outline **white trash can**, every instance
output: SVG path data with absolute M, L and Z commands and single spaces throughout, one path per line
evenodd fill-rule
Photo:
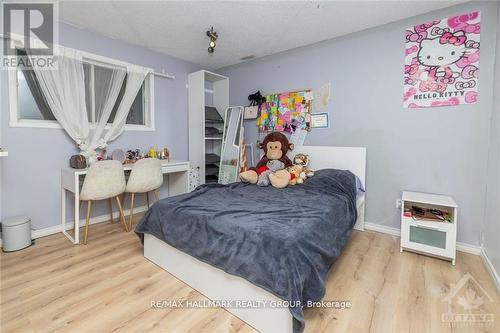
M 2 226 L 2 247 L 4 252 L 10 252 L 20 250 L 26 248 L 32 244 L 31 232 L 31 218 L 24 216 L 16 216 L 18 217 L 7 218 L 1 222 Z

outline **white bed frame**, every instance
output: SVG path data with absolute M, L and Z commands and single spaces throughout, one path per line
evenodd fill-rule
M 208 298 L 215 301 L 233 301 L 233 305 L 238 301 L 267 301 L 268 303 L 281 301 L 279 298 L 242 278 L 226 273 L 219 269 L 198 260 L 182 252 L 151 235 L 144 234 L 144 256 L 148 259 L 190 286 Z M 359 177 L 365 186 L 366 162 L 366 148 L 360 147 L 303 146 L 297 146 L 290 155 L 298 153 L 304 153 L 310 156 L 310 168 L 316 170 L 330 168 L 349 170 Z M 292 333 L 293 319 L 287 307 L 245 308 L 229 307 L 225 309 L 259 331 L 266 333 Z M 360 230 L 364 229 L 364 218 L 365 196 L 361 195 L 357 199 L 358 218 L 354 228 Z

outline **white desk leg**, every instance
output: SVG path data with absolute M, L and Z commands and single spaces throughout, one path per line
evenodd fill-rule
M 75 239 L 74 240 L 74 244 L 79 244 L 79 231 L 80 211 L 79 188 L 79 176 L 75 176 L 75 191 L 74 195 L 75 199 L 74 206 L 75 206 L 74 210 L 75 214 L 74 225 L 75 231 L 74 235 Z
M 64 234 L 66 230 L 66 190 L 63 185 L 61 188 L 61 230 Z
M 76 244 L 75 239 L 67 232 L 66 227 L 66 200 L 67 188 L 66 190 L 63 186 L 61 192 L 61 222 L 62 220 L 61 226 L 61 230 L 64 235 L 73 243 Z
M 168 180 L 169 196 L 173 196 L 183 194 L 188 192 L 189 190 L 189 172 L 187 171 L 182 171 L 184 172 L 179 172 L 173 173 L 168 175 L 169 179 Z

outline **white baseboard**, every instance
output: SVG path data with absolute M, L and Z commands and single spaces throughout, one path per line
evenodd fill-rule
M 483 247 L 481 250 L 481 254 L 480 255 L 484 265 L 485 265 L 490 275 L 494 281 L 498 292 L 500 293 L 500 277 L 498 273 L 496 271 L 492 263 L 487 255 Z
M 379 224 L 369 222 L 365 222 L 365 229 L 368 230 L 379 232 L 395 236 L 400 236 L 400 229 Z M 482 247 L 480 246 L 461 242 L 457 242 L 456 245 L 457 251 L 459 251 L 476 255 L 481 255 Z
M 32 231 L 32 239 L 35 239 L 51 235 L 58 233 L 62 231 L 62 227 L 60 224 L 58 225 Z M 105 214 L 98 216 L 92 217 L 90 220 L 90 224 L 94 224 L 101 223 L 108 221 L 110 217 L 109 214 Z M 134 214 L 143 212 L 147 210 L 147 206 L 140 206 L 134 208 Z M 73 229 L 74 221 L 67 221 L 66 226 L 66 230 L 70 230 Z M 85 219 L 80 219 L 80 227 L 85 226 Z M 130 215 L 130 209 L 124 210 L 124 215 L 126 216 Z M 114 219 L 119 217 L 119 212 L 113 212 L 113 217 Z M 2 244 L 1 237 L 0 240 L 0 248 Z
M 400 229 L 379 224 L 369 222 L 365 222 L 364 226 L 366 230 L 374 231 L 400 237 Z

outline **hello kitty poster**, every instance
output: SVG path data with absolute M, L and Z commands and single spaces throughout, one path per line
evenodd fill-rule
M 408 108 L 451 106 L 476 103 L 478 99 L 478 85 L 480 49 L 480 12 L 473 12 L 426 23 L 411 27 L 406 30 L 406 36 L 403 104 Z

